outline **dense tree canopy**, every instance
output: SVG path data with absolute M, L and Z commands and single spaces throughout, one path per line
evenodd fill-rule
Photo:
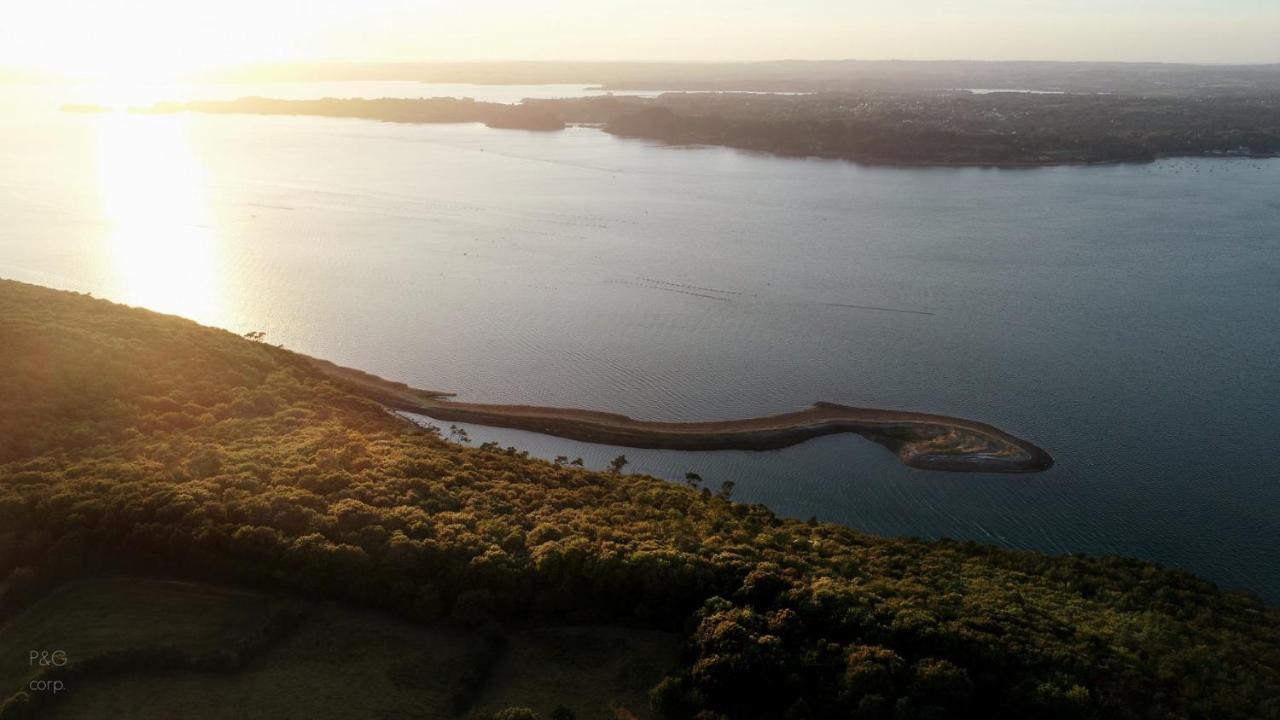
M 1052 557 L 967 543 L 882 539 L 832 525 L 780 519 L 768 510 L 665 481 L 533 460 L 513 449 L 466 447 L 422 430 L 339 386 L 289 351 L 182 320 L 70 294 L 0 280 L 0 612 L 10 614 L 62 579 L 105 570 L 176 575 L 305 592 L 387 609 L 422 620 L 444 617 L 494 629 L 536 619 L 583 619 L 683 629 L 688 639 L 686 665 L 652 690 L 653 706 L 670 717 L 803 718 L 1027 717 L 1280 718 L 1280 614 L 1250 596 L 1221 592 L 1207 581 L 1142 562 L 1116 558 Z

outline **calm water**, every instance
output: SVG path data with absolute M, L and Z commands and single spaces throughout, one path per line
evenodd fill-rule
M 696 470 L 713 486 L 732 478 L 738 499 L 765 502 L 784 514 L 830 520 L 883 534 L 963 537 L 1056 552 L 1119 553 L 1153 559 L 1280 600 L 1280 478 L 1274 453 L 1280 434 L 1280 161 L 1165 161 L 1154 165 L 1005 171 L 974 169 L 877 169 L 836 162 L 770 158 L 722 149 L 671 149 L 579 128 L 556 134 L 286 117 L 59 115 L 40 103 L 12 104 L 0 116 L 0 276 L 71 289 L 183 315 L 237 331 L 264 330 L 270 341 L 421 386 L 459 391 L 465 399 L 590 407 L 667 420 L 728 418 L 797 409 L 815 400 L 948 413 L 992 422 L 1048 448 L 1059 464 L 1035 476 L 956 475 L 906 469 L 882 449 L 856 437 L 829 437 L 781 452 L 700 454 L 620 450 L 511 431 L 471 429 L 476 442 L 493 439 L 545 455 L 582 456 L 596 466 L 625 451 L 634 470 L 675 478 Z M 503 98 L 574 91 L 456 88 L 421 93 Z M 302 88 L 290 96 L 415 94 L 377 87 Z

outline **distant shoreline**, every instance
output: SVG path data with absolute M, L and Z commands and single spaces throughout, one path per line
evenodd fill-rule
M 781 449 L 829 434 L 854 433 L 892 450 L 903 464 L 918 469 L 958 472 L 1023 473 L 1041 472 L 1054 465 L 1050 455 L 1036 445 L 979 421 L 926 413 L 851 407 L 821 401 L 806 409 L 773 416 L 726 421 L 670 422 L 637 420 L 619 414 L 568 408 L 454 402 L 447 393 L 422 390 L 308 356 L 312 365 L 348 389 L 395 410 L 420 413 L 440 420 L 525 430 L 579 441 L 636 448 L 694 451 L 735 450 L 759 451 Z
M 616 137 L 645 140 L 672 146 L 717 146 L 784 157 L 839 160 L 870 166 L 1011 168 L 1148 163 L 1169 157 L 1216 157 L 1259 158 L 1280 156 L 1280 100 L 1273 98 L 1228 98 L 1209 104 L 1194 99 L 1011 93 L 974 94 L 963 92 L 914 96 L 900 95 L 837 96 L 736 93 L 674 93 L 652 98 L 617 96 L 526 100 L 516 105 L 455 98 L 409 98 L 294 100 L 248 97 L 227 101 L 163 102 L 130 111 L 148 114 L 197 113 L 303 116 L 361 119 L 414 124 L 482 123 L 493 128 L 554 132 L 577 126 L 593 127 Z M 66 105 L 64 112 L 100 112 L 102 108 L 90 105 Z

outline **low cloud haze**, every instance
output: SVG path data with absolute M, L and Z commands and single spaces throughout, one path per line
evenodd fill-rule
M 1280 62 L 1280 4 L 1258 0 L 1111 1 L 987 0 L 959 3 L 936 0 L 802 0 L 784 3 L 708 1 L 559 0 L 536 3 L 496 0 L 461 3 L 436 0 L 303 0 L 196 2 L 177 0 L 47 0 L 10 4 L 0 25 L 0 64 L 61 72 L 130 77 L 155 77 L 242 63 L 314 60 L 416 61 L 421 60 L 577 60 L 724 61 L 800 58 L 1165 61 L 1207 63 Z

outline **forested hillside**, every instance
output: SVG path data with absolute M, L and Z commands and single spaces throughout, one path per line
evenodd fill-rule
M 683 667 L 652 689 L 654 711 L 671 718 L 1026 718 L 1280 718 L 1280 613 L 1247 595 L 1226 593 L 1193 576 L 1126 559 L 1042 556 L 967 543 L 883 539 L 831 525 L 781 519 L 766 509 L 651 478 L 600 472 L 534 460 L 515 450 L 452 444 L 333 384 L 309 363 L 288 351 L 174 318 L 77 295 L 0 280 L 0 619 L 10 618 L 65 581 L 90 574 L 127 573 L 234 584 L 382 609 L 419 623 L 453 621 L 500 636 L 532 623 L 603 623 L 684 633 Z

